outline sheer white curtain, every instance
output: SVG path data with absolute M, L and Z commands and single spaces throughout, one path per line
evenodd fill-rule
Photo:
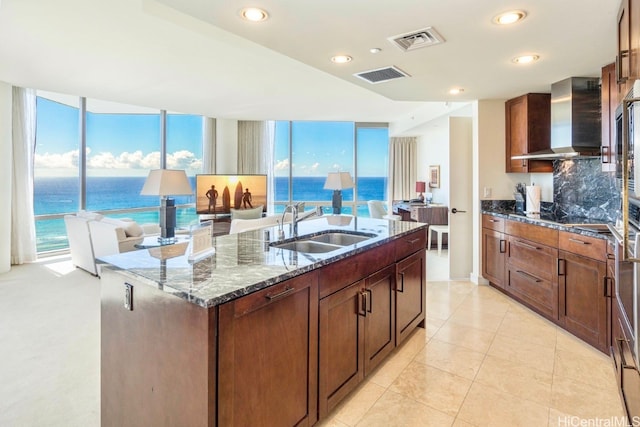
M 388 193 L 391 201 L 396 200 L 400 200 L 411 199 L 413 194 L 415 194 L 415 185 L 417 174 L 417 141 L 416 137 L 391 137 L 389 147 L 389 189 Z
M 11 209 L 11 264 L 20 264 L 36 260 L 37 255 L 33 201 L 33 186 L 36 114 L 36 97 L 35 90 L 17 87 L 13 87 L 12 94 L 13 103 L 12 112 L 12 180 Z
M 274 197 L 273 166 L 275 123 L 272 121 L 238 121 L 238 161 L 237 170 L 239 174 L 267 174 L 268 178 L 268 199 L 270 202 L 268 208 L 270 214 L 272 210 Z
M 203 168 L 202 172 L 206 174 L 215 173 L 216 171 L 216 118 L 203 117 Z

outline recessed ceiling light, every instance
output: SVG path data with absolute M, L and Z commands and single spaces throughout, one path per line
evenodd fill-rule
M 341 64 L 350 62 L 352 59 L 352 57 L 347 55 L 336 55 L 331 58 L 331 61 L 338 64 Z
M 493 19 L 493 23 L 500 25 L 506 25 L 513 24 L 524 19 L 527 15 L 525 11 L 519 10 L 513 10 L 496 15 Z
M 377 48 L 372 48 L 368 51 L 370 51 L 370 53 L 375 54 L 381 52 L 382 50 L 383 49 L 379 48 L 375 47 Z
M 463 88 L 453 88 L 449 90 L 449 93 L 453 95 L 456 95 L 461 93 L 465 91 L 464 90 Z
M 266 20 L 269 15 L 265 10 L 257 8 L 251 7 L 241 9 L 240 14 L 243 19 L 253 22 L 257 22 Z
M 517 64 L 526 64 L 531 63 L 536 61 L 540 58 L 539 55 L 531 54 L 527 55 L 523 55 L 518 57 L 513 58 L 512 61 L 513 62 Z

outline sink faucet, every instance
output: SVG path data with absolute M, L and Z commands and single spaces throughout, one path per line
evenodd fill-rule
M 284 210 L 279 224 L 280 227 L 278 233 L 278 240 L 284 240 L 284 232 L 283 228 L 285 215 L 288 210 L 291 210 L 292 214 L 292 237 L 298 237 L 298 222 L 301 220 L 306 219 L 313 216 L 322 216 L 323 214 L 322 208 L 319 206 L 316 207 L 316 210 L 305 215 L 301 219 L 299 216 L 299 211 L 300 207 L 303 202 L 299 202 L 299 203 L 287 205 Z
M 280 240 L 284 239 L 284 232 L 283 228 L 284 224 L 284 218 L 287 211 L 291 209 L 292 217 L 292 227 L 293 225 L 292 237 L 297 237 L 297 231 L 298 213 L 299 203 L 295 204 L 291 204 L 286 206 L 282 214 L 280 222 L 280 226 L 278 234 L 278 239 Z

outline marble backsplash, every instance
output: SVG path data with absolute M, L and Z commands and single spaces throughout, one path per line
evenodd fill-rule
M 560 219 L 568 217 L 587 218 L 611 222 L 615 222 L 619 214 L 621 198 L 615 182 L 615 173 L 602 172 L 599 158 L 592 159 L 566 160 L 555 160 L 553 176 L 553 203 L 547 202 L 541 202 L 541 214 Z M 515 210 L 515 200 L 483 200 L 480 207 L 484 210 L 501 211 L 510 212 Z

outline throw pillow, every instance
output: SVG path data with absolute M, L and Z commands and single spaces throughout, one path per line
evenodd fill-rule
M 252 209 L 238 209 L 230 208 L 231 215 L 231 219 L 257 219 L 262 217 L 263 211 L 263 204 Z

